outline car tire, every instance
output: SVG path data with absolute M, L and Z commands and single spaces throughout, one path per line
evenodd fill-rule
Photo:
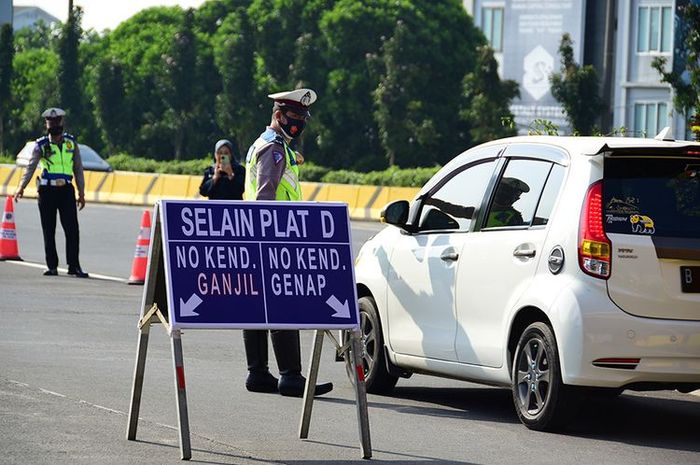
M 517 414 L 521 422 L 530 429 L 541 431 L 554 431 L 560 429 L 575 415 L 581 396 L 574 387 L 565 385 L 562 381 L 556 340 L 551 328 L 543 322 L 536 322 L 526 328 L 519 339 L 512 368 L 512 394 Z
M 358 301 L 360 317 L 361 347 L 362 351 L 361 358 L 364 371 L 366 392 L 374 394 L 387 394 L 394 388 L 398 380 L 398 376 L 391 375 L 387 368 L 382 329 L 376 304 L 372 297 L 363 296 Z M 355 378 L 355 374 L 350 363 L 345 363 L 352 383 Z M 344 343 L 348 343 L 350 332 L 345 331 Z

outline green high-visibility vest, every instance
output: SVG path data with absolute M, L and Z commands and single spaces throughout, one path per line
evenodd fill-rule
M 49 179 L 54 179 L 58 178 L 71 179 L 73 175 L 73 156 L 77 145 L 74 139 L 66 134 L 63 139 L 63 143 L 59 145 L 51 142 L 47 136 L 37 140 L 38 145 L 42 155 L 40 161 L 40 168 L 42 173 L 42 177 Z
M 255 200 L 257 195 L 257 157 L 261 150 L 271 143 L 277 143 L 283 146 L 284 154 L 285 170 L 276 191 L 276 200 L 289 201 L 298 201 L 302 200 L 301 186 L 299 180 L 299 167 L 296 162 L 296 156 L 293 150 L 289 147 L 284 138 L 268 127 L 253 144 L 249 149 L 246 159 L 246 185 L 244 197 L 245 200 Z

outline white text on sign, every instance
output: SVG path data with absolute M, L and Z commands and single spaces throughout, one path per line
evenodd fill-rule
M 272 209 L 262 209 L 258 210 L 259 222 L 254 221 L 254 210 L 236 209 L 222 209 L 219 214 L 208 208 L 198 207 L 191 208 L 186 207 L 181 209 L 182 232 L 185 237 L 210 237 L 251 238 L 256 236 L 258 232 L 255 228 L 257 224 L 260 229 L 259 233 L 261 237 L 288 238 L 304 238 L 308 237 L 307 221 L 309 216 L 309 210 L 291 210 L 283 212 Z M 332 238 L 335 232 L 335 226 L 332 214 L 327 211 L 320 211 L 320 228 L 323 238 Z

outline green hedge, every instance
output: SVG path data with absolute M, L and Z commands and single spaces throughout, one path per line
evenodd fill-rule
M 343 170 L 330 171 L 322 177 L 322 182 L 350 184 L 389 186 L 406 187 L 421 187 L 441 168 L 438 166 L 428 168 L 400 169 L 396 167 L 392 167 L 382 171 L 373 171 L 365 173 Z
M 201 175 L 206 168 L 211 165 L 211 161 L 207 159 L 184 160 L 178 161 L 160 161 L 152 159 L 136 157 L 125 154 L 111 155 L 107 160 L 114 170 L 174 174 Z
M 14 156 L 10 154 L 0 154 L 0 164 L 15 164 L 15 156 Z

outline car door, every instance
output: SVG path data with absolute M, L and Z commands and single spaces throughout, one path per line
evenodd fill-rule
M 545 253 L 542 249 L 547 233 L 546 223 L 561 185 L 565 172 L 564 167 L 549 160 L 506 157 L 507 161 L 493 193 L 481 227 L 470 235 L 460 250 L 460 263 L 456 277 L 458 330 L 456 337 L 456 350 L 459 362 L 490 367 L 500 367 L 503 363 L 503 343 L 508 312 L 516 303 L 535 274 L 538 262 Z
M 413 220 L 417 227 L 414 233 L 401 234 L 393 245 L 387 276 L 388 287 L 387 302 L 389 343 L 393 351 L 402 354 L 442 360 L 456 361 L 455 338 L 457 326 L 455 316 L 455 278 L 459 253 L 470 228 L 474 212 L 481 203 L 496 166 L 496 157 L 464 164 L 451 171 L 426 194 L 421 196 Z

